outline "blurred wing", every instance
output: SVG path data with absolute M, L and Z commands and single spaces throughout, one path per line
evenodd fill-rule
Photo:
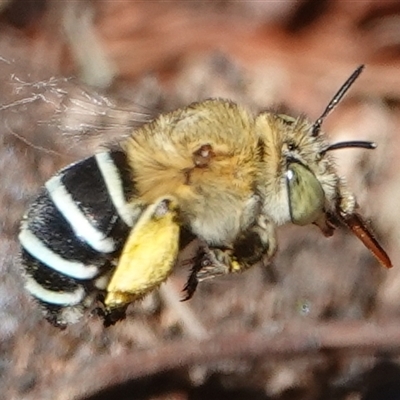
M 89 155 L 97 148 L 105 143 L 118 141 L 129 135 L 135 127 L 139 126 L 151 119 L 150 108 L 138 106 L 134 100 L 130 102 L 119 100 L 113 100 L 86 86 L 77 79 L 51 76 L 43 79 L 43 72 L 32 74 L 26 71 L 16 62 L 0 57 L 0 73 L 2 89 L 0 93 L 0 126 L 2 134 L 10 134 L 26 143 L 36 150 L 69 156 L 78 153 L 80 158 Z M 86 152 L 82 148 L 84 143 Z

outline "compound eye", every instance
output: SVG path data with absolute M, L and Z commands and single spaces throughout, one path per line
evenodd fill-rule
M 286 173 L 286 182 L 288 191 L 290 216 L 293 223 L 299 225 L 306 225 L 315 222 L 324 211 L 324 207 L 325 195 L 321 185 L 313 173 L 303 165 L 297 162 L 293 162 L 288 165 Z

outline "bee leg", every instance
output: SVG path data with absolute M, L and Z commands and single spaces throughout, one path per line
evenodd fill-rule
M 200 270 L 202 267 L 201 259 L 205 256 L 204 255 L 202 251 L 199 251 L 195 258 L 193 260 L 193 265 L 191 271 L 191 272 L 183 289 L 183 291 L 185 294 L 181 301 L 186 301 L 192 298 L 197 288 L 199 281 L 197 275 Z M 199 261 L 200 258 L 200 263 Z
M 243 234 L 238 237 L 233 246 L 233 255 L 232 272 L 240 272 L 263 260 L 266 261 L 272 259 L 277 249 L 277 243 L 276 239 L 275 226 L 264 218 L 260 216 L 256 223 L 252 226 Z
M 105 303 L 105 298 L 106 294 L 104 291 L 100 291 L 97 295 L 97 302 L 98 306 L 91 311 L 91 315 L 98 317 L 103 320 L 103 325 L 106 327 L 113 325 L 118 321 L 126 318 L 126 310 L 129 304 L 129 303 L 122 305 L 118 307 L 108 307 Z
M 262 260 L 268 260 L 272 258 L 276 251 L 277 247 L 274 225 L 265 219 L 260 217 L 246 232 L 238 237 L 231 248 L 225 247 L 209 247 L 205 246 L 200 248 L 195 258 L 191 273 L 184 288 L 186 295 L 183 300 L 187 300 L 192 297 L 197 287 L 198 283 L 204 280 L 231 273 L 241 272 Z
M 222 275 L 229 274 L 229 257 L 227 252 L 228 248 L 212 248 L 205 246 L 199 248 L 198 252 L 193 260 L 193 265 L 189 276 L 183 290 L 186 294 L 182 300 L 183 301 L 189 300 L 194 294 L 197 288 L 198 283 L 206 279 L 210 279 Z
M 105 310 L 105 313 L 103 317 L 104 321 L 103 323 L 105 327 L 107 327 L 113 325 L 117 322 L 126 318 L 126 310 L 128 306 L 128 304 L 118 308 L 108 309 Z
M 121 320 L 126 318 L 126 310 L 128 306 L 128 304 L 125 305 L 117 308 L 104 308 L 98 307 L 93 310 L 93 314 L 102 318 L 103 320 L 103 325 L 106 327 L 113 325 L 117 322 Z

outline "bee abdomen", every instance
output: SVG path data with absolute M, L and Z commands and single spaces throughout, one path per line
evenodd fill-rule
M 79 319 L 85 309 L 90 307 L 95 297 L 95 281 L 110 271 L 113 259 L 117 258 L 130 230 L 141 210 L 132 208 L 128 203 L 128 199 L 134 197 L 134 185 L 124 152 L 112 151 L 100 153 L 65 168 L 47 181 L 41 193 L 31 206 L 21 225 L 19 239 L 22 247 L 21 256 L 25 271 L 26 289 L 43 305 L 47 319 L 58 325 L 64 325 Z

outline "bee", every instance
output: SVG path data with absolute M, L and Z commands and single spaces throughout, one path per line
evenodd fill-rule
M 314 123 L 302 116 L 297 118 L 270 112 L 262 112 L 257 115 L 230 101 L 222 99 L 210 99 L 161 115 L 137 129 L 117 146 L 69 166 L 59 172 L 48 181 L 23 218 L 19 237 L 27 289 L 43 307 L 46 318 L 59 327 L 75 322 L 98 300 L 105 306 L 103 315 L 106 326 L 123 317 L 127 304 L 151 291 L 167 278 L 172 270 L 179 250 L 191 239 L 198 238 L 202 244 L 197 255 L 185 288 L 187 300 L 193 295 L 199 281 L 221 275 L 243 271 L 262 260 L 271 260 L 277 249 L 276 228 L 284 224 L 317 225 L 326 236 L 332 235 L 338 222 L 346 224 L 385 267 L 391 267 L 391 261 L 357 212 L 356 200 L 337 173 L 330 153 L 334 150 L 352 147 L 374 149 L 376 144 L 368 141 L 348 141 L 329 144 L 321 131 L 322 123 L 343 97 L 362 71 L 361 65 L 346 81 Z

